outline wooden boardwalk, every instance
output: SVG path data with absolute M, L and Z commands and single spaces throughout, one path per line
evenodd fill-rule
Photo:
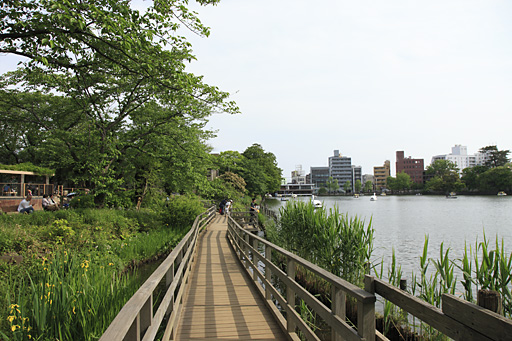
M 226 236 L 227 232 L 227 218 L 218 214 L 212 223 L 199 239 L 196 259 L 192 269 L 187 292 L 185 296 L 183 308 L 175 339 L 180 340 L 198 340 L 202 339 L 215 340 L 235 339 L 240 340 L 288 340 L 278 325 L 264 303 L 230 246 Z

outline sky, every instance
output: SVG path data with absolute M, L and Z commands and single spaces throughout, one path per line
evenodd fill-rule
M 254 143 L 260 144 L 264 150 L 275 155 L 285 178 L 290 181 L 290 174 L 299 164 L 307 174 L 312 166 L 326 166 L 335 149 L 352 158 L 352 164 L 362 166 L 363 174 L 373 174 L 373 166 L 382 166 L 386 159 L 391 161 L 393 176 L 396 151 L 401 150 L 413 158 L 423 158 L 427 166 L 434 155 L 450 153 L 455 144 L 467 145 L 469 155 L 484 146 L 497 145 L 499 149 L 512 149 L 512 2 L 507 0 L 439 0 L 421 1 L 399 0 L 376 1 L 360 0 L 322 0 L 317 2 L 300 0 L 223 0 L 216 6 L 203 7 L 191 2 L 190 7 L 197 11 L 202 22 L 212 30 L 209 38 L 200 37 L 190 32 L 186 33 L 197 60 L 188 65 L 187 70 L 197 75 L 204 75 L 205 82 L 228 92 L 240 108 L 241 115 L 213 114 L 207 127 L 217 131 L 217 137 L 208 142 L 215 152 L 233 150 L 242 152 Z M 0 56 L 0 73 L 14 69 L 17 61 L 9 56 Z
M 512 149 L 512 2 L 487 0 L 421 1 L 398 0 L 378 1 L 323 0 L 318 2 L 298 0 L 223 0 L 216 6 L 194 7 L 203 23 L 212 29 L 208 39 L 190 35 L 190 40 L 197 59 L 187 70 L 204 76 L 206 82 L 232 94 L 241 111 L 241 115 L 215 114 L 208 127 L 218 130 L 217 137 L 209 142 L 216 152 L 231 150 L 243 151 L 255 142 L 274 154 L 288 181 L 297 164 L 308 174 L 311 166 L 326 166 L 335 149 L 352 158 L 352 164 L 362 166 L 363 174 L 373 174 L 373 166 L 382 166 L 385 160 L 391 160 L 393 176 L 397 150 L 404 150 L 406 156 L 424 159 L 427 166 L 433 155 L 449 154 L 456 144 L 467 145 L 469 155 L 484 146 L 497 145 L 499 149 Z

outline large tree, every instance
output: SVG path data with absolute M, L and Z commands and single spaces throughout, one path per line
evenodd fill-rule
M 249 147 L 242 153 L 243 157 L 243 168 L 240 175 L 243 177 L 247 184 L 246 188 L 251 195 L 263 195 L 267 193 L 273 193 L 280 189 L 282 170 L 278 167 L 276 158 L 274 154 L 270 152 L 265 152 L 261 145 L 255 143 Z
M 464 185 L 461 181 L 458 173 L 458 169 L 454 163 L 450 161 L 446 160 L 436 160 L 430 165 L 426 168 L 426 175 L 431 178 L 426 182 L 426 189 L 432 191 L 445 193 L 453 191 L 457 191 L 463 189 Z
M 186 63 L 194 58 L 186 39 L 176 33 L 181 23 L 198 34 L 208 35 L 208 31 L 186 7 L 187 0 L 156 2 L 143 13 L 131 9 L 129 1 L 98 0 L 86 2 L 78 1 L 7 1 L 0 10 L 0 52 L 16 54 L 29 58 L 21 69 L 4 77 L 1 84 L 0 142 L 4 147 L 4 154 L 12 163 L 30 159 L 57 169 L 62 176 L 93 188 L 100 203 L 106 195 L 126 186 L 130 179 L 143 179 L 156 169 L 160 169 L 170 191 L 184 191 L 198 182 L 205 173 L 208 149 L 205 142 L 213 134 L 203 129 L 212 111 L 239 112 L 235 105 L 227 100 L 228 94 L 202 82 L 202 78 L 186 72 Z M 197 1 L 203 4 L 214 3 L 218 1 Z
M 510 150 L 498 150 L 497 146 L 491 145 L 492 146 L 487 146 L 480 149 L 479 152 L 487 155 L 488 157 L 485 163 L 485 167 L 494 168 L 498 167 L 503 166 L 509 162 L 508 154 L 510 153 Z

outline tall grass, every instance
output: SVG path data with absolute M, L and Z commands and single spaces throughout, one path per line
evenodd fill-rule
M 123 305 L 137 289 L 137 283 L 131 281 L 125 276 L 117 275 L 113 263 L 103 264 L 94 262 L 65 252 L 55 253 L 54 259 L 43 258 L 38 273 L 19 279 L 9 278 L 8 286 L 14 289 L 10 300 L 8 321 L 10 325 L 11 339 L 16 340 L 25 340 L 30 339 L 91 340 L 98 339 Z
M 370 222 L 365 228 L 365 222 L 360 220 L 356 217 L 352 218 L 340 213 L 338 207 L 332 208 L 327 211 L 323 208 L 315 209 L 311 203 L 296 201 L 290 201 L 280 209 L 280 220 L 275 229 L 269 233 L 270 238 L 277 244 L 316 264 L 332 273 L 358 285 L 362 285 L 367 265 L 370 261 L 373 250 L 373 229 Z

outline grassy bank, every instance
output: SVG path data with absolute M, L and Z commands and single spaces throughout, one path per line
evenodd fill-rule
M 0 279 L 3 284 L 0 288 L 0 330 L 3 338 L 17 340 L 37 339 L 44 340 L 66 339 L 95 340 L 99 338 L 119 310 L 137 289 L 139 284 L 132 280 L 125 270 L 141 262 L 169 252 L 189 229 L 195 216 L 204 209 L 199 201 L 184 198 L 172 200 L 157 210 L 113 210 L 79 209 L 54 212 L 39 212 L 29 215 L 0 215 L 0 255 L 23 256 L 21 264 L 0 263 Z

